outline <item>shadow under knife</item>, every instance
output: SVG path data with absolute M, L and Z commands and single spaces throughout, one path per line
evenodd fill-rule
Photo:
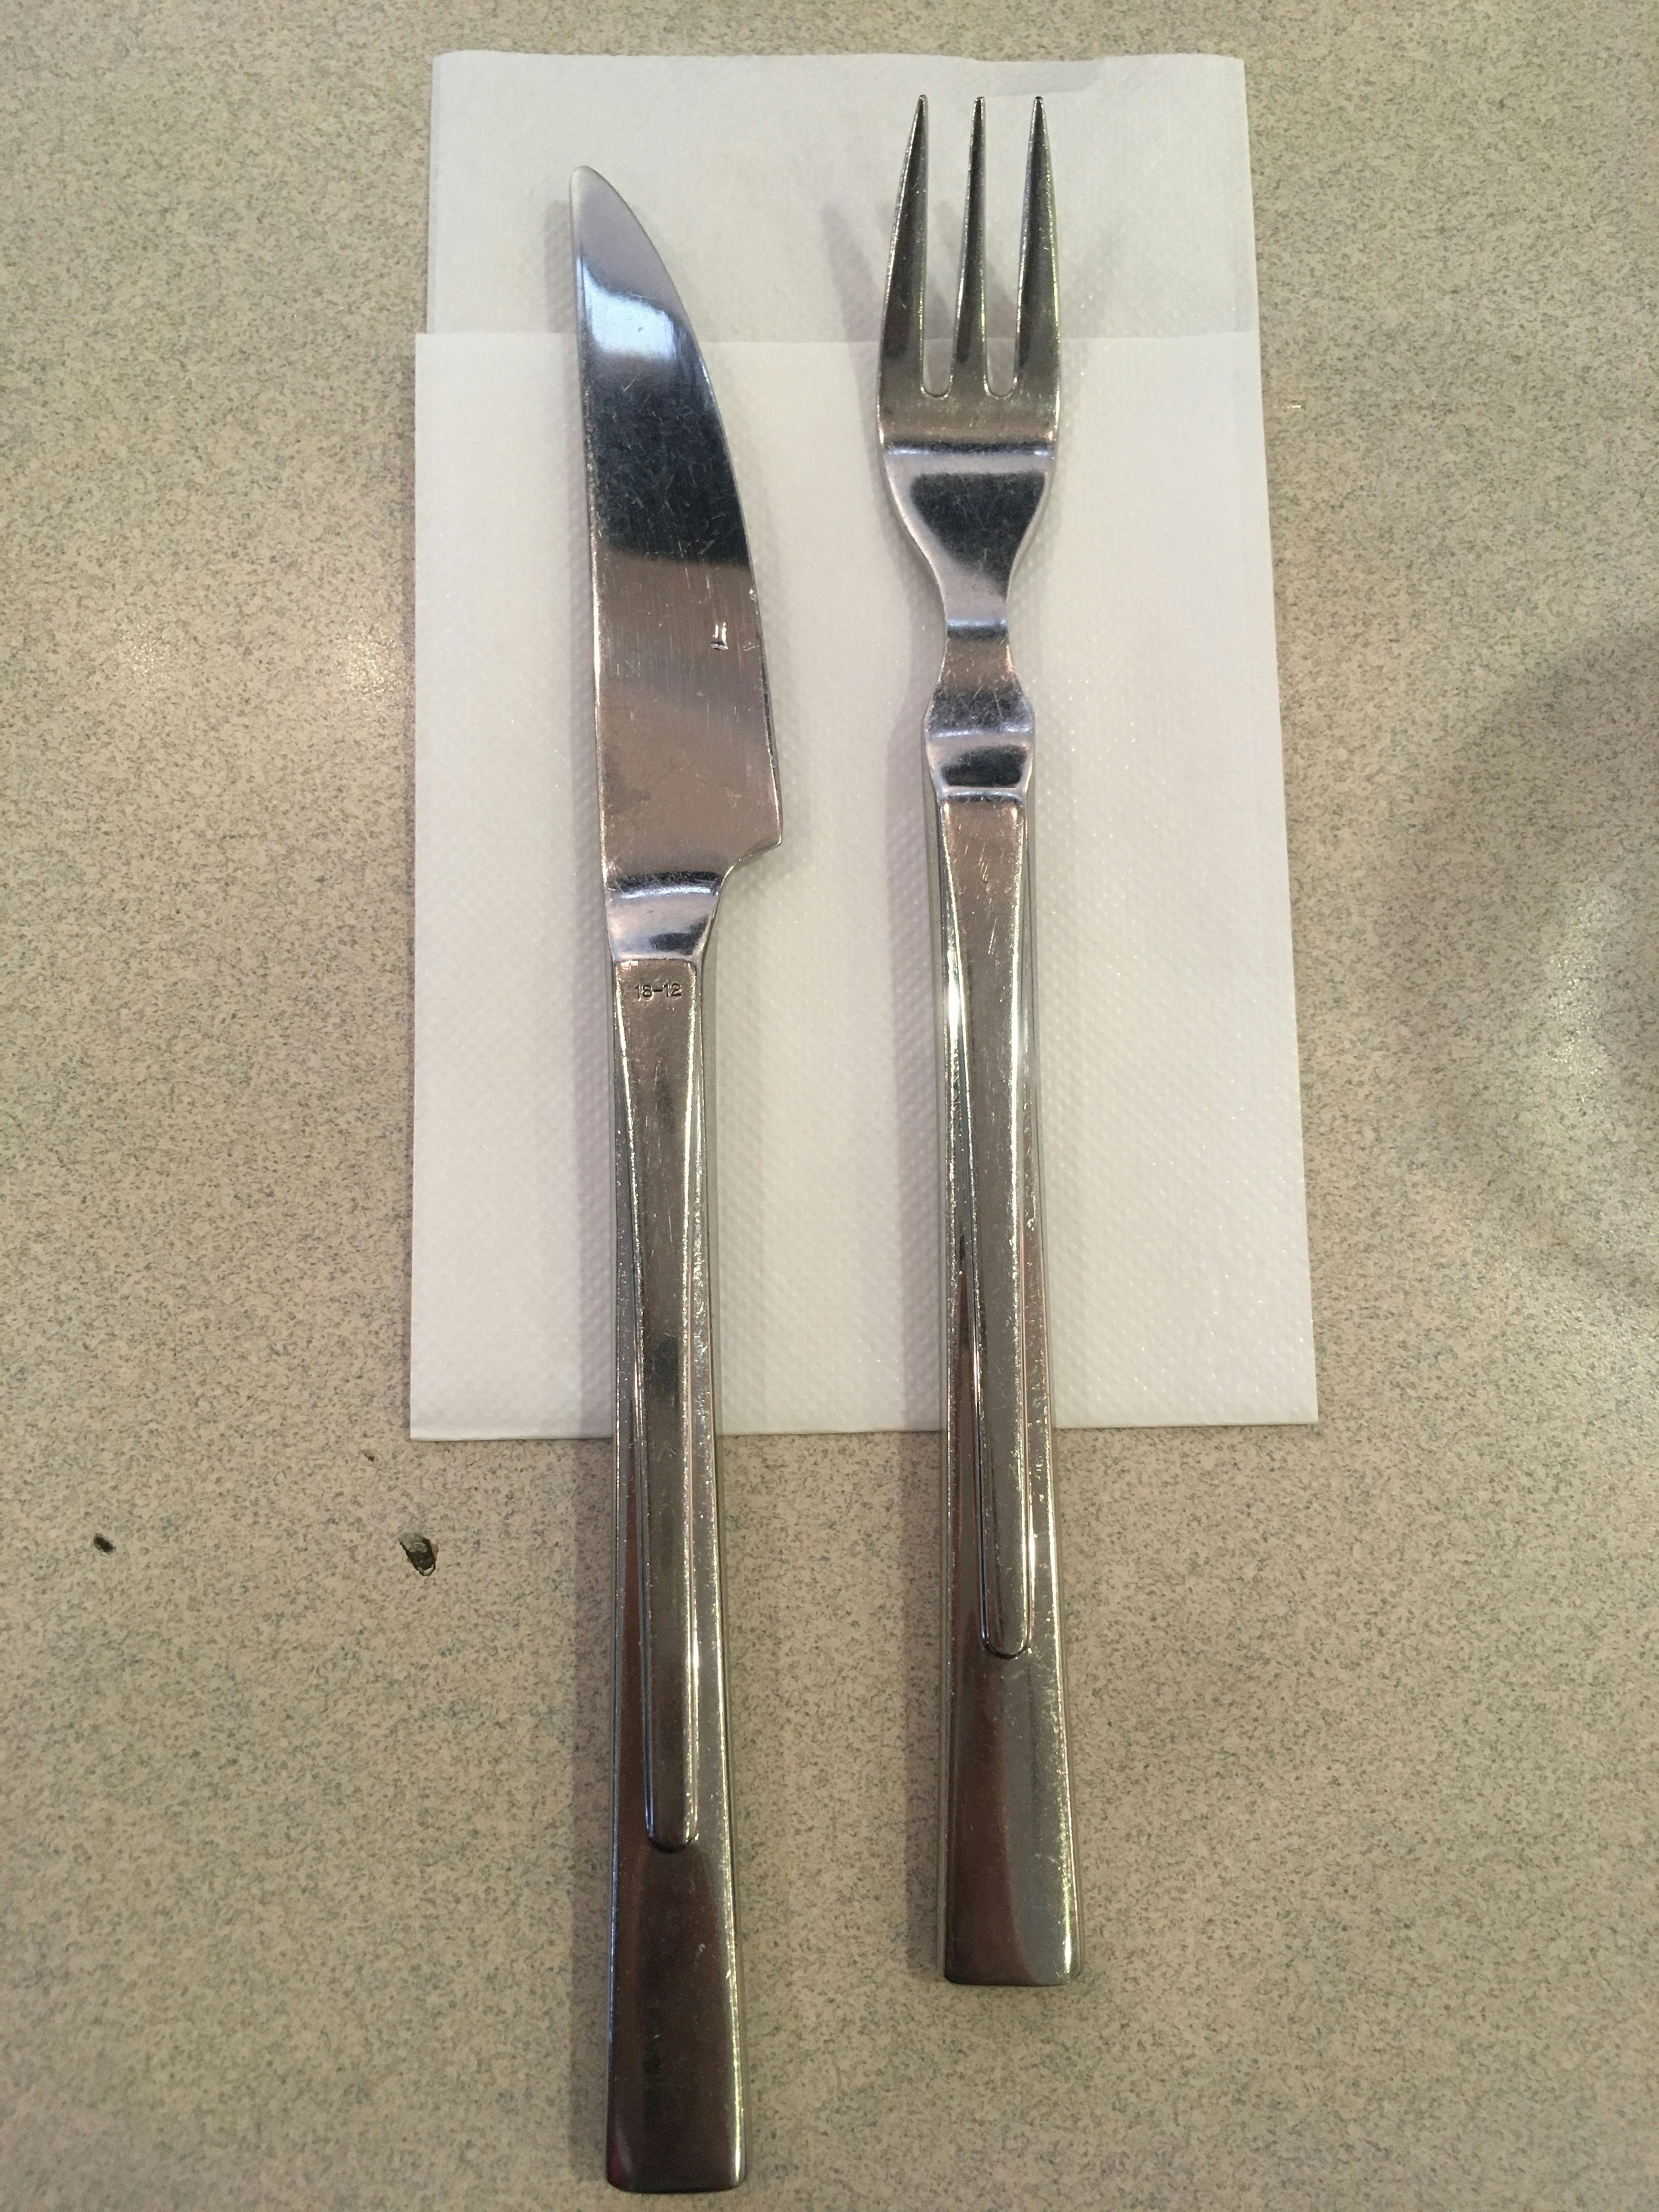
M 610 1924 L 611 1781 L 611 1616 L 615 1522 L 612 1445 L 609 1440 L 576 1444 L 571 1512 L 574 1587 L 569 1595 L 571 1709 L 569 1791 L 570 1953 L 568 1968 L 568 2063 L 569 2067 L 568 2144 L 571 2173 L 584 2179 L 602 2178 L 605 2168 Z
M 568 205 L 562 193 L 549 203 L 545 231 L 549 331 L 569 348 L 558 428 L 567 441 L 567 539 L 571 809 L 577 854 L 591 855 L 571 957 L 576 966 L 566 1068 L 578 1154 L 576 1249 L 561 1256 L 577 1276 L 579 1398 L 585 1409 L 609 1405 L 615 1395 L 614 1175 L 608 967 L 601 886 L 591 635 L 591 588 L 584 459 L 574 349 L 574 296 Z M 568 2154 L 571 2175 L 585 2182 L 605 2178 L 610 1960 L 613 1595 L 616 1523 L 614 1439 L 610 1433 L 575 1443 L 570 1529 L 574 1586 L 568 1595 L 570 1640 L 569 1896 Z

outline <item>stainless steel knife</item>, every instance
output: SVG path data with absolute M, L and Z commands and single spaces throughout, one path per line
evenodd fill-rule
M 735 477 L 708 374 L 677 291 L 635 216 L 605 179 L 582 168 L 570 186 L 590 532 L 601 854 L 611 974 L 617 1220 L 617 1538 L 614 1602 L 613 1826 L 607 2173 L 620 2189 L 675 2192 L 735 2186 L 744 2163 L 743 2064 L 723 1652 L 703 1044 L 711 931 L 726 875 L 781 836 L 775 751 L 756 593 Z

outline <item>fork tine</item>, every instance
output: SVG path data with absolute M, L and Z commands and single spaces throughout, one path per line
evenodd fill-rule
M 1053 179 L 1043 105 L 1041 97 L 1035 100 L 1029 153 L 1021 258 L 1019 304 L 1016 342 L 1016 386 L 1033 399 L 1054 403 L 1059 389 L 1059 300 Z
M 922 391 L 922 356 L 927 256 L 927 103 L 925 96 L 918 100 L 898 197 L 884 313 L 878 379 L 883 396 L 915 397 Z
M 955 371 L 966 371 L 979 390 L 988 386 L 985 288 L 985 103 L 981 98 L 975 102 L 971 143 L 954 357 Z

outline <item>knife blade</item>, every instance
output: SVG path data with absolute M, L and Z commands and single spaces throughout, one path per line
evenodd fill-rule
M 720 887 L 734 866 L 778 842 L 781 828 L 774 739 L 755 586 L 735 476 L 707 369 L 678 292 L 636 217 L 605 179 L 584 168 L 572 177 L 571 204 L 592 580 L 601 862 L 612 983 L 612 1086 L 617 1172 L 617 1541 L 613 1619 L 613 1824 L 607 2172 L 624 2190 L 683 2191 L 735 2186 L 744 2166 L 743 2061 L 723 1655 L 703 1045 L 710 941 Z

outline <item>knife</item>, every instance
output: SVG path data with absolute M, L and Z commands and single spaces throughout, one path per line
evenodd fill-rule
M 751 563 L 727 444 L 703 360 L 676 289 L 635 216 L 604 178 L 580 168 L 570 187 L 591 560 L 601 858 L 611 963 L 617 1215 L 617 1539 L 613 1614 L 613 1803 L 607 2174 L 623 2190 L 676 2192 L 736 2186 L 744 2162 L 743 2065 L 724 1670 L 703 1042 L 708 948 L 720 889 L 731 869 L 781 837 L 774 739 Z

